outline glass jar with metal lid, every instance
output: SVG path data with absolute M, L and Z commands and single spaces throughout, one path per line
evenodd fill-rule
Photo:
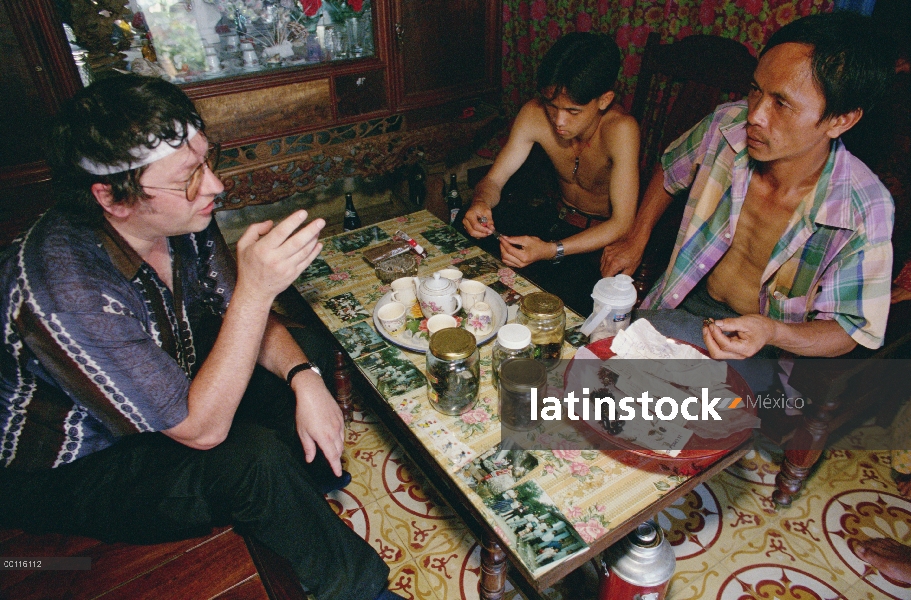
M 536 426 L 537 422 L 531 420 L 531 397 L 532 389 L 536 390 L 539 401 L 544 395 L 547 378 L 547 371 L 545 366 L 542 362 L 529 358 L 512 358 L 504 361 L 500 367 L 499 394 L 501 422 L 506 428 L 523 431 L 530 430 Z
M 480 384 L 480 362 L 476 337 L 466 330 L 459 328 L 444 328 L 432 334 L 426 356 L 426 365 L 428 384 L 428 398 L 432 406 L 440 412 L 449 415 L 459 415 L 471 409 L 477 401 Z
M 516 322 L 527 326 L 531 332 L 532 342 L 535 347 L 535 358 L 541 361 L 550 369 L 557 365 L 562 355 L 566 318 L 563 302 L 560 298 L 552 294 L 544 292 L 534 292 L 523 297 L 520 303 Z
M 494 388 L 498 387 L 500 366 L 506 360 L 512 358 L 534 358 L 534 347 L 531 340 L 531 331 L 524 325 L 514 323 L 501 326 L 499 330 L 492 351 L 491 371 Z

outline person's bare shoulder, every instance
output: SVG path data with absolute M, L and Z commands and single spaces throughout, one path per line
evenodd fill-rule
M 603 117 L 604 121 L 600 130 L 603 141 L 614 143 L 619 142 L 625 143 L 634 140 L 639 141 L 639 127 L 637 121 L 623 109 L 620 107 L 611 107 Z
M 542 143 L 552 137 L 552 130 L 545 110 L 541 103 L 536 99 L 532 99 L 524 104 L 516 118 L 513 124 L 513 130 L 519 129 L 522 130 L 523 134 L 531 138 L 534 142 Z

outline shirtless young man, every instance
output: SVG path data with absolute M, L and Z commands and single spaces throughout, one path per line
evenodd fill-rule
M 476 239 L 489 236 L 496 230 L 492 209 L 499 203 L 504 185 L 526 160 L 535 143 L 540 144 L 557 170 L 561 195 L 560 220 L 555 216 L 542 235 L 548 239 L 530 235 L 500 236 L 502 262 L 514 267 L 526 267 L 532 263 L 598 251 L 627 233 L 635 214 L 638 191 L 639 128 L 634 119 L 614 103 L 615 95 L 612 89 L 620 67 L 620 51 L 609 37 L 591 33 L 570 33 L 557 41 L 544 58 L 537 74 L 539 97 L 526 103 L 515 120 L 509 139 L 488 174 L 476 187 L 472 203 L 462 220 L 467 232 Z M 591 266 L 592 284 L 599 278 L 601 270 L 596 259 Z
M 891 196 L 869 169 L 845 149 L 838 137 L 855 125 L 886 85 L 889 75 L 888 61 L 880 57 L 868 18 L 845 12 L 805 17 L 777 31 L 761 54 L 747 101 L 723 105 L 668 148 L 646 191 L 629 237 L 604 250 L 610 273 L 634 271 L 653 227 L 676 193 L 686 192 L 688 204 L 670 266 L 642 304 L 642 309 L 686 309 L 674 312 L 682 329 L 664 334 L 682 337 L 684 316 L 700 323 L 696 335 L 714 358 L 747 358 L 769 345 L 802 356 L 840 356 L 859 344 L 874 349 L 882 344 L 889 304 L 893 208 Z

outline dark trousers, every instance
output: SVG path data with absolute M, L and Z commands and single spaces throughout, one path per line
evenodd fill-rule
M 539 261 L 516 271 L 543 289 L 560 297 L 565 304 L 584 317 L 592 313 L 593 303 L 591 296 L 595 283 L 601 279 L 600 262 L 602 250 L 567 256 L 557 265 L 549 261 Z M 558 241 L 579 233 L 582 229 L 571 225 L 558 218 L 554 200 L 548 199 L 533 204 L 525 199 L 504 196 L 500 203 L 493 210 L 494 222 L 499 232 L 509 236 L 530 235 L 549 242 Z M 499 243 L 493 236 L 475 241 L 481 248 L 495 256 L 500 256 Z M 459 230 L 465 231 L 460 223 Z
M 154 543 L 203 535 L 216 525 L 233 524 L 238 532 L 251 535 L 290 562 L 305 588 L 320 599 L 359 600 L 375 598 L 386 587 L 389 569 L 369 545 L 344 524 L 314 487 L 314 480 L 329 468 L 324 462 L 306 466 L 301 445 L 294 430 L 294 396 L 282 380 L 258 367 L 226 440 L 215 448 L 196 451 L 157 432 L 129 435 L 115 445 L 58 468 L 29 473 L 0 469 L 0 524 L 35 532 L 56 532 L 88 536 L 107 541 Z
M 708 318 L 719 320 L 741 316 L 727 305 L 712 298 L 708 292 L 706 278 L 703 278 L 676 309 L 636 310 L 633 314 L 633 320 L 644 318 L 648 320 L 656 330 L 666 336 L 687 342 L 705 349 L 705 345 L 702 335 L 703 319 Z M 777 358 L 780 350 L 771 346 L 765 346 L 751 358 L 740 360 L 730 359 L 725 361 L 742 375 L 754 394 L 769 392 L 780 385 L 777 377 L 778 367 Z

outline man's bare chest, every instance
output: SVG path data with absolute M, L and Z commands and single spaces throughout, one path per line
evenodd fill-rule
M 609 193 L 613 164 L 606 149 L 599 144 L 575 146 L 564 146 L 555 143 L 543 146 L 553 164 L 562 185 L 567 186 L 574 186 L 583 191 L 598 195 L 605 195 Z
M 771 259 L 773 251 L 785 232 L 794 212 L 794 206 L 774 201 L 751 186 L 738 217 L 730 248 L 722 260 L 734 266 L 734 270 L 751 273 L 757 277 L 761 276 Z

